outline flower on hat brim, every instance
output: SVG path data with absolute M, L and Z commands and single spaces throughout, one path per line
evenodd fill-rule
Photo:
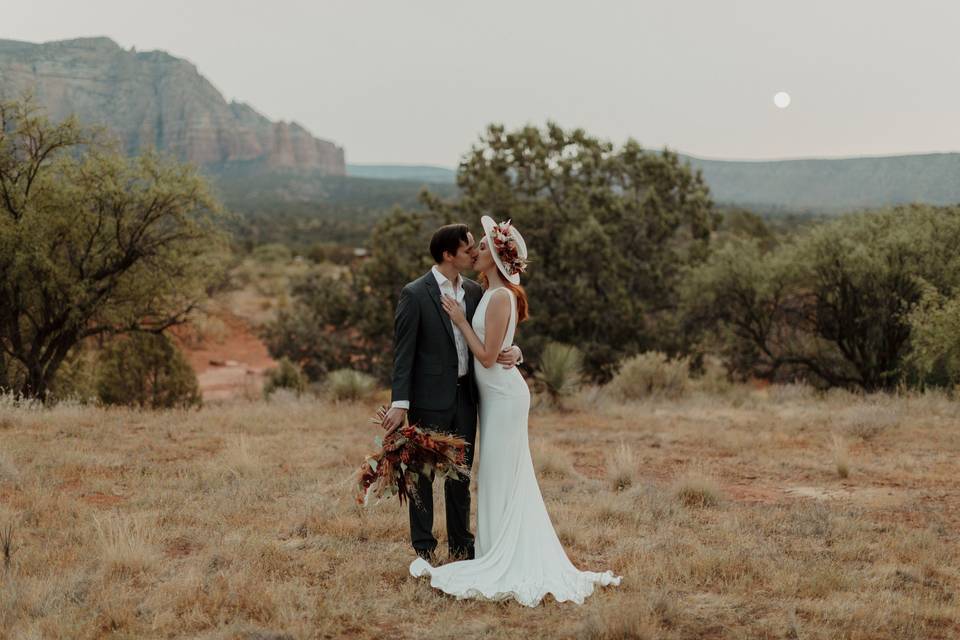
M 511 220 L 493 225 L 491 229 L 491 235 L 495 251 L 510 275 L 526 272 L 527 260 L 519 255 L 519 249 L 516 241 L 511 232 L 512 227 Z

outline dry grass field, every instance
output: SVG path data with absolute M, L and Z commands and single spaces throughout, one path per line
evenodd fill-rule
M 534 610 L 511 603 L 458 602 L 409 577 L 406 511 L 391 501 L 363 509 L 354 504 L 352 472 L 372 446 L 377 427 L 367 422 L 380 397 L 358 405 L 278 396 L 269 402 L 236 401 L 189 412 L 155 413 L 66 405 L 44 410 L 0 404 L 0 536 L 11 528 L 8 557 L 0 549 L 0 638 L 417 638 L 670 638 L 915 639 L 960 637 L 960 403 L 937 395 L 901 397 L 832 394 L 817 398 L 803 387 L 737 388 L 725 394 L 619 405 L 587 390 L 563 413 L 540 408 L 531 416 L 531 440 L 544 498 L 573 563 L 594 570 L 615 569 L 623 585 L 597 590 L 583 606 L 549 600 Z M 444 550 L 442 500 L 437 501 L 437 527 Z

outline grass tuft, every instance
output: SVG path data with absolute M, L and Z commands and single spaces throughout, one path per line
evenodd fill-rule
M 722 501 L 722 492 L 717 482 L 711 478 L 700 472 L 688 472 L 675 481 L 672 492 L 675 498 L 686 507 L 699 508 L 714 507 L 719 505 Z
M 100 559 L 109 571 L 123 575 L 129 575 L 143 572 L 153 568 L 159 559 L 159 555 L 152 541 L 152 529 L 139 519 L 119 513 L 109 513 L 104 516 L 92 515 L 100 549 Z
M 633 485 L 636 479 L 639 463 L 638 459 L 632 448 L 622 441 L 612 454 L 608 454 L 607 469 L 608 486 L 614 491 L 621 491 Z
M 831 433 L 831 451 L 834 465 L 838 476 L 842 479 L 848 478 L 850 473 L 850 461 L 848 448 L 844 439 L 838 433 Z

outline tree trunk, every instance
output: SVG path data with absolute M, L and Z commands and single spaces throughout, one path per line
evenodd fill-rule
M 23 397 L 40 400 L 44 404 L 46 404 L 48 387 L 47 382 L 44 378 L 42 369 L 35 364 L 31 364 L 27 369 L 27 375 L 23 386 L 20 392 Z

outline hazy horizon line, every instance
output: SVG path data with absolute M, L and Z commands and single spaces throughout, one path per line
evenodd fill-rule
M 709 157 L 680 151 L 671 147 L 665 147 L 678 155 L 698 160 L 712 162 L 755 163 L 793 162 L 818 160 L 829 161 L 868 159 L 888 159 L 919 156 L 954 155 L 960 155 L 960 150 L 946 151 L 923 151 L 879 154 L 822 156 L 806 156 L 771 158 L 737 158 Z M 345 165 L 372 167 L 381 166 L 413 168 L 429 168 L 456 171 L 456 165 L 448 165 L 426 162 L 390 162 L 368 161 L 347 161 Z M 662 152 L 664 149 L 643 148 L 647 151 L 653 151 Z

